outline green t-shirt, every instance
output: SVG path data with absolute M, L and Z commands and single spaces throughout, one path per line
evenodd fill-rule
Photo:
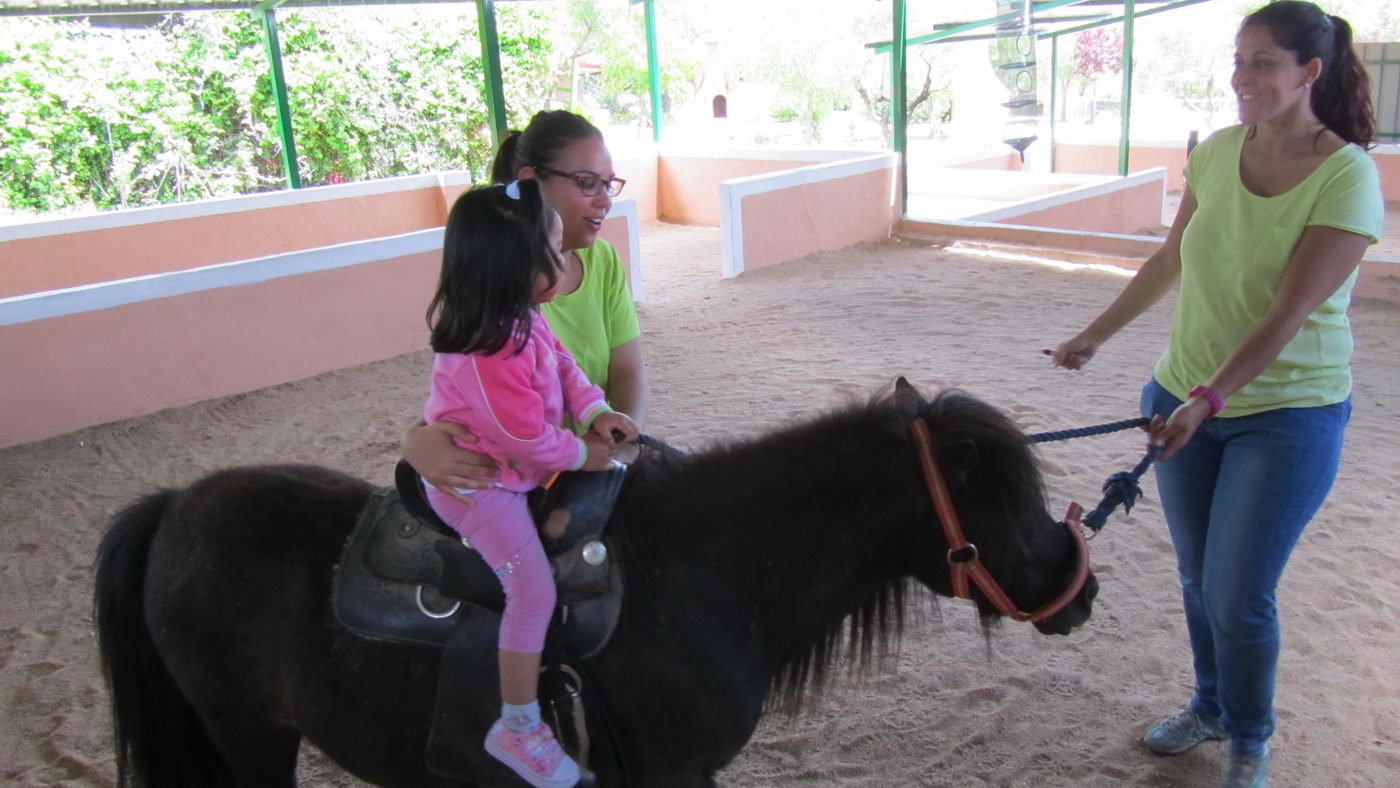
M 1194 386 L 1205 383 L 1246 336 L 1259 324 L 1273 301 L 1289 259 L 1305 227 L 1315 225 L 1333 227 L 1363 235 L 1377 243 L 1385 211 L 1376 166 L 1359 146 L 1347 145 L 1330 155 L 1303 181 L 1284 194 L 1266 198 L 1251 193 L 1239 178 L 1239 159 L 1248 126 L 1234 126 L 1215 133 L 1192 151 L 1184 174 L 1198 205 L 1181 239 L 1181 285 L 1169 345 L 1153 371 L 1157 382 L 1183 401 Z M 1324 406 L 1345 400 L 1351 392 L 1349 361 L 1353 345 L 1347 314 L 1355 273 L 1311 315 L 1270 366 L 1229 398 L 1223 417 L 1242 416 L 1279 408 Z
M 608 392 L 608 372 L 613 349 L 640 336 L 640 329 L 624 271 L 615 249 L 608 242 L 598 239 L 588 248 L 577 250 L 583 266 L 583 281 L 573 293 L 558 296 L 541 307 L 551 329 L 591 382 Z

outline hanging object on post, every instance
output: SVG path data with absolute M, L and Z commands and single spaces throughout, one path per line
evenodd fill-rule
M 990 58 L 993 69 L 1009 93 L 1009 100 L 1001 104 L 1008 109 L 1003 134 L 1003 141 L 1017 151 L 1024 163 L 1026 150 L 1038 137 L 1040 106 L 1037 94 L 1035 46 L 1036 30 L 1032 23 L 1030 12 L 1031 0 L 997 0 L 998 17 L 1015 14 L 1014 18 L 1001 22 L 990 46 Z

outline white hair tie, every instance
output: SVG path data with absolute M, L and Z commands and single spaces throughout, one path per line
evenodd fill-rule
M 506 196 L 514 200 L 519 200 L 521 195 L 520 194 L 519 181 L 517 180 L 506 184 L 504 189 Z

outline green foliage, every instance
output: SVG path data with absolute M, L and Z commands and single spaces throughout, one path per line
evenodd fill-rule
M 115 68 L 109 38 L 72 23 L 36 23 L 26 19 L 7 23 L 7 35 L 0 48 L 0 103 L 5 112 L 4 145 L 0 150 L 0 167 L 6 174 L 1 193 L 11 207 L 30 210 L 46 210 L 86 201 L 107 207 L 123 203 L 123 183 L 140 178 L 141 170 L 134 160 L 139 159 L 149 134 L 187 121 L 180 112 L 165 118 L 149 117 L 148 108 L 159 101 L 161 86 L 148 58 L 134 58 L 127 68 Z
M 0 187 L 0 209 L 30 212 L 139 206 L 281 188 L 285 184 L 276 106 L 259 20 L 244 12 L 173 14 L 154 30 L 105 30 L 77 22 L 24 18 L 8 19 L 0 46 L 0 102 L 5 118 L 0 167 L 8 176 Z M 460 168 L 484 178 L 492 155 L 488 113 L 482 96 L 483 70 L 474 13 L 443 7 L 422 9 L 400 6 L 388 9 L 312 9 L 282 12 L 277 21 L 302 180 L 307 185 Z M 509 120 L 517 125 L 544 104 L 549 90 L 551 43 L 539 33 L 553 22 L 547 10 L 509 5 L 497 9 Z
M 577 31 L 569 60 L 582 60 L 585 54 L 590 62 L 604 65 L 581 75 L 579 82 L 581 104 L 592 103 L 609 114 L 615 122 L 631 122 L 650 118 L 650 90 L 644 16 L 640 7 L 605 7 L 599 2 L 574 0 L 568 4 L 568 29 Z M 664 55 L 660 58 L 658 79 L 664 111 L 689 95 L 689 84 L 698 72 L 697 53 L 686 46 L 675 46 L 685 35 L 673 35 L 685 29 L 678 21 L 666 18 L 659 23 L 663 33 L 671 34 L 658 43 Z M 561 71 L 566 71 L 572 64 L 568 62 L 561 65 Z

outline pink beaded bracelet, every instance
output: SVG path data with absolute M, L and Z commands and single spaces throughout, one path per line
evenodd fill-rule
M 1214 390 L 1202 385 L 1198 385 L 1191 390 L 1188 395 L 1188 399 L 1198 397 L 1205 399 L 1208 403 L 1210 407 L 1210 412 L 1209 416 L 1213 417 L 1225 408 L 1225 400 Z

